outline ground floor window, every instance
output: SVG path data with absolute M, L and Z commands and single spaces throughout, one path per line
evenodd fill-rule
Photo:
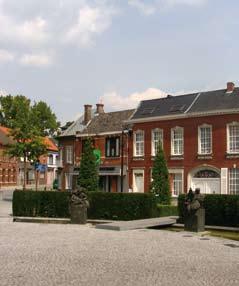
M 176 174 L 172 174 L 173 179 L 172 180 L 172 194 L 173 196 L 177 196 L 181 193 L 182 193 L 183 182 L 182 173 L 174 173 Z
M 239 195 L 239 168 L 234 168 L 229 170 L 229 190 L 230 194 L 235 194 Z
M 70 174 L 65 174 L 65 189 L 69 190 L 72 189 L 72 175 Z
M 133 170 L 133 192 L 144 192 L 144 170 L 140 170 L 141 169 L 137 170 Z

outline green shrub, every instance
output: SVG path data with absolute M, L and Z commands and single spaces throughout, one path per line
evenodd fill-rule
M 157 207 L 158 215 L 159 217 L 174 216 L 178 216 L 178 208 L 177 206 L 169 205 L 162 205 L 158 204 Z
M 239 195 L 205 195 L 204 205 L 205 211 L 205 221 L 206 225 L 229 226 L 235 227 L 239 226 Z M 180 222 L 184 222 L 184 217 L 185 207 L 184 205 L 185 195 L 180 195 L 178 199 L 178 210 L 180 218 Z
M 13 216 L 20 216 L 33 217 L 37 216 L 42 217 L 52 217 L 65 218 L 69 217 L 69 209 L 68 205 L 69 193 L 67 192 L 45 191 L 14 191 L 13 196 L 13 202 L 12 206 L 13 210 Z
M 88 195 L 90 203 L 90 207 L 88 211 L 88 217 L 92 219 L 128 220 L 148 218 L 157 216 L 156 204 L 154 194 L 115 193 L 93 192 L 89 192 Z M 69 192 L 27 191 L 15 191 L 13 197 L 13 216 L 24 216 L 57 217 L 62 218 L 69 217 L 69 205 L 68 207 L 69 196 Z

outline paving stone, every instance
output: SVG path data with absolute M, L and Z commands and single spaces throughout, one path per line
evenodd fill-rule
M 225 245 L 233 241 L 211 237 L 209 241 L 202 241 L 198 235 L 194 234 L 189 237 L 185 238 L 183 233 L 149 229 L 147 231 L 135 230 L 120 232 L 97 229 L 91 225 L 71 225 L 24 223 L 12 223 L 7 216 L 0 219 L 0 286 L 15 286 L 22 285 L 26 286 L 77 285 L 93 286 L 97 285 L 108 286 L 136 285 L 163 286 L 202 286 L 239 286 L 239 248 L 226 247 Z M 238 241 L 232 244 L 239 245 Z

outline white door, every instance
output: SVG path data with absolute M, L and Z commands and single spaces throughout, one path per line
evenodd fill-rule
M 193 178 L 192 181 L 192 189 L 194 190 L 197 188 L 199 188 L 201 193 L 204 194 L 220 194 L 220 178 Z
M 142 170 L 138 171 L 134 171 L 134 183 L 133 192 L 144 192 L 144 174 Z

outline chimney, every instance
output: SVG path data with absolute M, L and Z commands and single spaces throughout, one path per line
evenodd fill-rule
M 84 105 L 84 122 L 85 126 L 91 119 L 92 113 L 92 105 Z
M 101 114 L 104 113 L 104 105 L 105 104 L 100 103 L 96 104 L 96 112 L 97 114 Z
M 235 87 L 235 84 L 232 82 L 227 82 L 227 91 L 225 92 L 229 93 L 233 92 Z

